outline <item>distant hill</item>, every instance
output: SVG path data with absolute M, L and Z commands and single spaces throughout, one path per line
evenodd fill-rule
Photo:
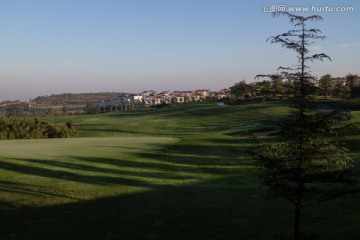
M 104 92 L 102 93 L 69 93 L 57 94 L 53 94 L 49 96 L 40 96 L 32 100 L 37 105 L 57 105 L 84 104 L 113 100 L 117 99 L 125 93 L 109 92 Z

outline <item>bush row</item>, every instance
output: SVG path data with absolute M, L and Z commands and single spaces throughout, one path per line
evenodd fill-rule
M 76 135 L 76 130 L 71 121 L 66 122 L 66 124 L 49 124 L 40 120 L 36 118 L 31 118 L 9 117 L 0 117 L 0 140 L 9 139 L 32 139 L 55 138 L 67 138 L 72 137 Z

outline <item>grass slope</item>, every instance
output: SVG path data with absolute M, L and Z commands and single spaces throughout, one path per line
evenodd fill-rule
M 233 138 L 230 134 L 242 130 L 261 129 L 260 120 L 282 118 L 289 110 L 284 104 L 262 104 L 222 107 L 211 104 L 194 104 L 156 109 L 145 109 L 135 112 L 127 112 L 71 117 L 79 132 L 78 138 L 66 139 L 0 141 L 0 227 L 0 239 L 190 239 L 292 239 L 292 206 L 284 200 L 278 199 L 269 200 L 261 197 L 264 192 L 257 177 L 258 173 L 241 154 L 241 150 L 250 144 L 249 140 Z M 303 220 L 304 233 L 312 239 L 360 239 L 358 227 L 360 220 L 359 196 L 355 195 L 306 209 Z M 358 136 L 354 134 L 349 140 L 355 159 L 358 155 L 357 148 Z M 68 116 L 45 119 L 52 122 L 63 122 Z M 354 112 L 355 122 L 360 115 Z

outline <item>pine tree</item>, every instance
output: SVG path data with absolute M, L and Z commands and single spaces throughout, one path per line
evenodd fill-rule
M 325 74 L 327 75 L 322 76 L 319 81 L 319 86 L 321 90 L 323 92 L 324 100 L 328 96 L 332 89 L 334 84 L 333 84 L 331 75 L 329 74 Z
M 348 89 L 350 99 L 351 98 L 355 98 L 360 97 L 360 87 L 358 83 L 358 80 L 359 76 L 355 74 L 349 74 L 347 75 L 346 76 L 346 85 Z
M 359 188 L 353 185 L 358 182 L 356 169 L 346 150 L 338 143 L 328 140 L 329 134 L 339 130 L 335 125 L 340 121 L 351 119 L 350 113 L 344 112 L 338 112 L 322 113 L 317 111 L 311 97 L 315 91 L 314 78 L 310 73 L 308 63 L 317 60 L 332 59 L 323 53 L 310 55 L 309 46 L 316 40 L 325 38 L 318 29 L 307 29 L 307 23 L 314 21 L 322 21 L 321 17 L 317 15 L 306 17 L 294 15 L 286 12 L 275 12 L 274 16 L 283 15 L 289 17 L 290 23 L 295 27 L 288 32 L 268 38 L 271 43 L 279 44 L 284 48 L 294 51 L 297 55 L 297 64 L 293 67 L 280 67 L 282 78 L 293 80 L 295 85 L 295 95 L 292 103 L 293 109 L 287 119 L 273 124 L 278 128 L 281 141 L 275 144 L 267 144 L 258 139 L 258 146 L 251 152 L 256 158 L 255 164 L 264 169 L 263 179 L 265 184 L 271 189 L 275 196 L 283 197 L 294 203 L 294 236 L 296 240 L 300 239 L 300 221 L 301 211 L 303 207 L 331 199 L 349 193 L 357 192 Z M 259 75 L 257 77 L 272 77 L 275 75 Z

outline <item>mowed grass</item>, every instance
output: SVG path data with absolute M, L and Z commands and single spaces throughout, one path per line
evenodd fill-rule
M 164 184 L 177 184 L 177 179 L 169 175 L 161 177 L 164 173 L 160 170 L 145 168 L 142 164 L 154 164 L 150 160 L 138 159 L 134 157 L 134 153 L 142 152 L 144 154 L 162 146 L 174 143 L 178 140 L 174 138 L 146 137 L 121 137 L 113 138 L 83 138 L 65 139 L 31 140 L 21 141 L 17 140 L 0 142 L 1 162 L 1 172 L 2 180 L 0 186 L 4 193 L 1 198 L 9 208 L 14 208 L 23 206 L 48 205 L 94 199 L 100 196 L 112 196 L 118 194 L 149 190 L 153 186 Z M 126 186 L 119 188 L 119 184 Z M 27 193 L 34 196 L 29 197 Z
M 213 104 L 192 104 L 153 109 L 82 116 L 49 118 L 44 120 L 51 122 L 63 122 L 71 118 L 79 131 L 77 138 L 63 139 L 0 141 L 0 239 L 183 239 L 292 239 L 292 205 L 285 200 L 263 198 L 267 190 L 260 188 L 259 171 L 251 166 L 241 152 L 253 143 L 249 139 L 235 138 L 231 134 L 244 130 L 257 131 L 265 128 L 258 121 L 283 118 L 290 110 L 286 105 L 278 103 L 255 104 L 223 107 Z M 306 209 L 303 218 L 303 231 L 309 239 L 360 239 L 360 215 L 359 196 L 355 195 Z M 346 138 L 356 160 L 358 154 L 357 149 L 358 137 L 355 133 Z M 354 111 L 354 122 L 360 116 Z
M 275 119 L 285 115 L 289 110 L 286 105 L 279 103 L 275 103 L 271 105 L 263 104 L 253 104 L 241 106 L 227 106 L 223 107 L 215 104 L 207 104 L 197 103 L 199 104 L 178 105 L 169 107 L 157 108 L 141 109 L 135 112 L 131 111 L 126 112 L 84 116 L 80 116 L 74 119 L 74 121 L 80 131 L 79 137 L 98 136 L 102 137 L 132 135 L 170 136 L 185 137 L 195 137 L 203 135 L 219 135 L 233 132 L 234 131 L 254 129 L 262 125 L 258 122 L 262 120 Z M 58 117 L 50 121 L 64 121 L 64 118 Z

